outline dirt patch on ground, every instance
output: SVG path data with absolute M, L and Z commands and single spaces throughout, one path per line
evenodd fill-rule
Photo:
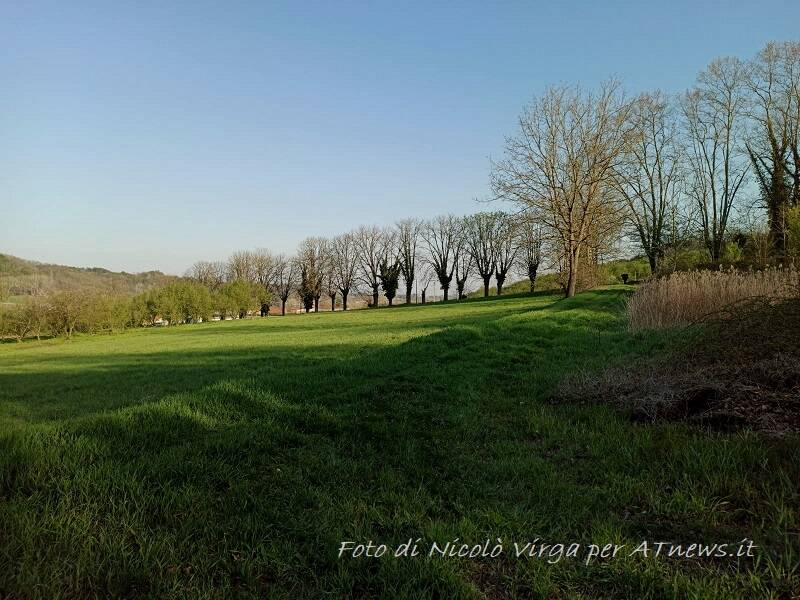
M 575 402 L 611 402 L 631 411 L 632 418 L 637 421 L 684 420 L 719 429 L 751 428 L 775 435 L 800 433 L 800 299 L 781 300 L 758 298 L 738 303 L 685 329 L 680 346 L 665 356 L 607 370 L 599 375 L 579 375 L 563 381 L 553 400 Z

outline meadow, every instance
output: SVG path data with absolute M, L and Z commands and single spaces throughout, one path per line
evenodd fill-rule
M 552 404 L 548 399 L 566 374 L 636 361 L 675 344 L 674 331 L 631 333 L 623 321 L 624 286 L 613 286 L 566 299 L 547 293 L 387 309 L 315 314 L 134 330 L 122 334 L 0 344 L 0 597 L 139 596 L 216 598 L 228 596 L 569 597 L 786 597 L 800 589 L 800 440 L 773 438 L 746 431 L 721 433 L 674 423 L 642 425 L 611 405 Z M 754 559 L 697 559 L 632 556 L 591 562 L 514 557 L 512 543 L 539 540 L 546 543 L 735 542 L 750 537 L 758 547 Z M 507 551 L 500 557 L 338 557 L 342 540 L 396 544 L 411 538 L 429 542 L 502 540 Z

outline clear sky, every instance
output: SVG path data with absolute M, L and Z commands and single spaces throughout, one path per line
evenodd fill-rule
M 630 92 L 656 88 L 680 92 L 712 58 L 723 55 L 752 56 L 766 41 L 800 38 L 800 0 L 695 1 L 363 2 L 51 2 L 0 2 L 0 251 L 39 261 L 137 271 L 155 269 L 178 274 L 197 259 L 224 259 L 233 250 L 260 247 L 289 252 L 306 235 L 333 235 L 362 223 L 389 224 L 402 217 L 474 212 L 474 199 L 488 195 L 489 157 L 501 155 L 504 135 L 514 133 L 520 108 L 551 83 L 576 82 L 591 86 L 611 75 L 621 78 Z

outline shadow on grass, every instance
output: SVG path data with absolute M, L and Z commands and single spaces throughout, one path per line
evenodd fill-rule
M 660 444 L 673 444 L 669 430 L 657 430 L 654 438 L 603 407 L 549 407 L 540 402 L 563 374 L 579 367 L 596 367 L 654 347 L 644 339 L 635 348 L 612 314 L 619 295 L 601 290 L 593 296 L 547 305 L 439 319 L 402 343 L 373 347 L 352 343 L 251 348 L 109 355 L 84 363 L 76 356 L 35 373 L 3 373 L 3 401 L 14 404 L 19 421 L 39 422 L 35 428 L 14 430 L 0 439 L 0 494 L 8 503 L 0 514 L 7 534 L 0 544 L 20 588 L 33 582 L 67 593 L 223 595 L 227 593 L 318 595 L 463 595 L 487 590 L 493 577 L 530 594 L 548 581 L 547 565 L 537 561 L 481 564 L 480 575 L 458 561 L 340 560 L 335 553 L 342 539 L 394 543 L 417 537 L 433 540 L 503 538 L 507 540 L 584 539 L 613 531 L 623 534 L 695 535 L 728 533 L 726 521 L 715 531 L 703 516 L 703 506 L 742 487 L 742 472 L 713 479 L 694 451 L 659 453 Z M 697 494 L 693 517 L 673 508 L 683 521 L 647 525 L 623 516 L 628 507 L 649 503 L 663 508 L 663 498 L 648 495 L 679 482 Z M 617 591 L 634 593 L 643 589 L 634 564 L 613 575 Z M 741 466 L 762 464 L 765 454 L 745 442 L 734 450 Z M 574 566 L 558 576 L 580 587 L 598 572 Z M 573 318 L 566 309 L 599 311 L 604 316 L 589 323 Z

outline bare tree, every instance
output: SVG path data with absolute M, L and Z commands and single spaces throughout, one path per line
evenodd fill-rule
M 470 276 L 474 262 L 471 253 L 467 251 L 465 247 L 466 243 L 466 236 L 462 235 L 462 239 L 461 243 L 463 247 L 457 254 L 455 261 L 455 276 L 458 300 L 464 299 L 466 284 Z
M 260 294 L 261 300 L 260 315 L 264 317 L 269 315 L 269 294 L 276 276 L 277 262 L 275 257 L 268 249 L 259 249 L 251 253 L 253 275 L 256 283 L 260 286 L 263 292 Z
M 336 267 L 333 240 L 327 240 L 325 245 L 324 254 L 324 282 L 326 295 L 331 299 L 331 312 L 335 311 L 335 302 L 338 291 L 337 282 L 337 271 Z
M 227 263 L 227 277 L 229 281 L 242 281 L 253 282 L 255 278 L 252 253 L 248 251 L 237 251 L 231 255 Z
M 509 200 L 534 213 L 556 243 L 561 246 L 567 275 L 566 296 L 574 296 L 581 258 L 590 242 L 608 235 L 616 224 L 612 217 L 619 213 L 620 203 L 613 183 L 626 142 L 629 104 L 624 100 L 618 82 L 608 81 L 596 93 L 586 92 L 579 88 L 551 87 L 544 96 L 534 101 L 520 116 L 520 134 L 506 139 L 505 159 L 493 165 L 492 186 L 498 198 Z
M 431 267 L 428 263 L 422 263 L 422 267 L 421 272 L 418 277 L 418 285 L 421 292 L 421 304 L 426 304 L 426 297 L 427 289 L 435 278 L 435 275 Z
M 505 213 L 501 213 L 497 232 L 495 276 L 497 287 L 497 296 L 502 295 L 502 289 L 508 273 L 513 267 L 519 247 L 517 243 L 517 228 L 511 216 Z
M 330 299 L 331 303 L 331 312 L 335 311 L 335 303 L 338 290 L 334 276 L 331 271 L 327 271 L 325 280 L 326 284 L 326 293 Z
M 800 42 L 788 43 L 769 43 L 755 58 L 749 71 L 748 84 L 754 99 L 750 115 L 756 125 L 754 133 L 746 143 L 747 151 L 762 193 L 762 198 L 766 207 L 773 255 L 781 260 L 786 257 L 789 234 L 787 220 L 787 210 L 792 206 L 800 206 Z
M 396 235 L 398 243 L 400 268 L 405 284 L 405 300 L 407 304 L 411 302 L 411 298 L 413 286 L 416 274 L 416 266 L 418 254 L 417 249 L 419 239 L 423 224 L 420 219 L 404 219 L 396 224 Z
M 356 274 L 359 264 L 355 237 L 353 233 L 348 233 L 334 237 L 331 246 L 332 261 L 335 281 L 335 283 L 342 297 L 342 310 L 347 310 L 348 297 L 351 291 L 354 291 L 356 286 Z
M 298 274 L 297 261 L 293 258 L 288 258 L 284 255 L 280 255 L 276 257 L 275 280 L 274 284 L 277 295 L 281 301 L 281 314 L 285 315 L 286 304 L 292 292 L 295 288 L 297 284 Z
M 483 279 L 484 297 L 488 297 L 491 277 L 494 273 L 496 265 L 497 238 L 499 221 L 497 213 L 480 212 L 467 218 L 465 224 L 465 234 L 466 250 L 473 260 L 479 276 Z
M 703 239 L 713 261 L 719 261 L 723 255 L 727 226 L 748 170 L 748 161 L 745 153 L 740 146 L 743 121 L 747 99 L 744 85 L 746 73 L 744 65 L 736 57 L 714 60 L 698 77 L 695 87 L 686 93 L 682 102 L 689 147 L 689 193 L 699 210 Z
M 619 187 L 628 209 L 628 219 L 649 262 L 652 274 L 657 272 L 659 262 L 665 251 L 669 216 L 678 204 L 680 195 L 679 185 L 683 161 L 678 124 L 667 97 L 661 91 L 650 94 L 642 94 L 632 103 L 631 118 L 632 123 L 625 159 L 620 168 Z
M 189 268 L 186 273 L 186 277 L 193 279 L 211 289 L 216 289 L 220 287 L 224 281 L 224 269 L 220 269 L 220 263 L 216 263 L 208 261 L 198 261 Z
M 517 240 L 518 252 L 521 258 L 519 262 L 521 274 L 527 277 L 530 283 L 530 293 L 535 292 L 535 285 L 538 272 L 542 258 L 542 253 L 544 240 L 541 226 L 535 223 L 533 218 L 529 217 L 523 219 L 518 229 Z
M 358 255 L 360 260 L 360 279 L 372 292 L 372 307 L 378 307 L 380 283 L 380 264 L 385 255 L 386 243 L 384 233 L 378 226 L 361 226 L 354 233 L 354 237 Z
M 453 215 L 441 215 L 426 224 L 422 234 L 427 246 L 430 263 L 443 291 L 443 300 L 448 301 L 449 288 L 451 284 L 460 247 L 461 225 L 461 220 Z

